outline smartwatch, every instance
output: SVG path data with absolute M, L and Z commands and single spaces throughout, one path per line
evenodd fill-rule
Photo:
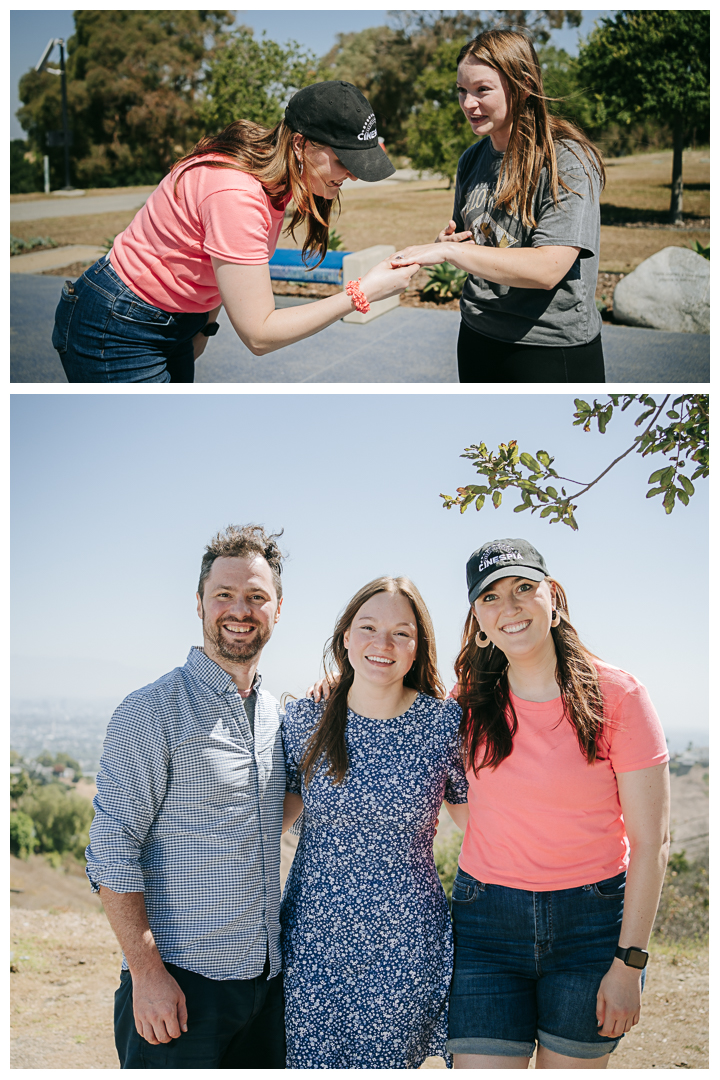
M 615 953 L 615 957 L 623 961 L 626 966 L 642 970 L 646 967 L 649 957 L 648 951 L 635 947 L 622 948 L 618 946 Z
M 219 323 L 215 322 L 212 322 L 205 325 L 200 332 L 207 337 L 213 336 L 218 333 L 219 327 Z

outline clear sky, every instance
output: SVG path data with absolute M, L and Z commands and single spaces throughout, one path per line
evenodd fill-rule
M 323 55 L 331 48 L 338 33 L 358 31 L 371 26 L 381 25 L 387 21 L 388 12 L 382 9 L 344 10 L 307 10 L 299 7 L 294 9 L 273 9 L 237 12 L 238 21 L 252 27 L 259 36 L 265 30 L 269 37 L 282 43 L 292 39 L 319 55 Z M 72 10 L 46 10 L 14 10 L 10 11 L 11 25 L 11 89 L 10 112 L 11 138 L 24 138 L 25 134 L 15 116 L 20 104 L 17 91 L 19 79 L 39 61 L 49 40 L 54 37 L 67 39 L 75 32 Z M 578 29 L 555 31 L 552 42 L 574 54 L 577 50 L 578 36 L 588 34 L 597 18 L 611 12 L 590 10 L 584 13 L 582 26 Z M 60 58 L 57 49 L 52 59 Z
M 588 482 L 627 446 L 636 432 L 627 413 L 612 420 L 605 437 L 572 427 L 572 395 L 416 394 L 217 394 L 194 391 L 187 394 L 15 394 L 12 398 L 13 693 L 17 697 L 119 697 L 183 662 L 190 646 L 202 642 L 194 597 L 202 551 L 214 532 L 230 523 L 260 522 L 273 531 L 283 528 L 285 609 L 260 666 L 270 691 L 300 693 L 318 672 L 322 650 L 340 610 L 357 588 L 380 574 L 408 574 L 421 589 L 435 622 L 442 674 L 449 684 L 467 604 L 463 567 L 469 555 L 487 539 L 523 536 L 536 545 L 568 592 L 571 618 L 593 652 L 639 677 L 649 688 L 668 732 L 699 732 L 707 727 L 707 647 L 708 613 L 707 484 L 701 481 L 690 505 L 666 517 L 658 499 L 646 500 L 646 479 L 660 461 L 631 455 L 578 504 L 579 532 L 511 511 L 518 498 L 510 493 L 499 510 L 444 511 L 439 495 L 476 479 L 471 464 L 459 457 L 465 447 L 484 440 L 491 448 L 516 437 L 522 449 L 550 451 L 561 474 Z

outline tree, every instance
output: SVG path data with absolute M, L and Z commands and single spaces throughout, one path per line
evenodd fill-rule
M 288 41 L 284 48 L 264 35 L 257 41 L 251 28 L 241 26 L 233 33 L 226 35 L 208 63 L 203 87 L 204 99 L 198 111 L 207 133 L 218 131 L 237 119 L 251 120 L 271 129 L 282 119 L 285 105 L 294 91 L 324 78 L 319 62 L 312 52 L 302 50 L 296 42 Z
M 224 11 L 84 10 L 74 11 L 76 33 L 67 42 L 67 83 L 69 120 L 73 138 L 71 162 L 76 183 L 109 186 L 158 182 L 179 155 L 189 149 L 202 133 L 196 105 L 204 75 L 203 64 L 213 54 L 214 42 L 222 39 L 224 26 L 234 21 L 233 13 Z M 28 136 L 30 148 L 41 155 L 46 152 L 46 133 L 61 128 L 60 80 L 48 72 L 29 71 L 20 81 L 19 90 L 23 106 L 16 114 Z M 52 183 L 60 183 L 62 150 L 49 150 Z
M 32 819 L 25 813 L 21 811 L 12 811 L 10 817 L 10 845 L 11 853 L 23 859 L 27 860 L 36 847 L 36 834 Z
M 28 150 L 27 144 L 21 139 L 15 139 L 10 142 L 10 194 L 34 192 L 43 190 L 43 166 L 37 155 Z
M 614 19 L 605 17 L 580 48 L 579 62 L 581 78 L 591 88 L 596 110 L 596 123 L 601 126 L 611 120 L 628 125 L 644 117 L 666 120 L 672 117 L 673 133 L 673 161 L 670 218 L 673 223 L 682 223 L 682 154 L 685 137 L 694 124 L 702 121 L 709 115 L 709 76 L 710 59 L 709 10 L 631 10 L 619 12 Z
M 686 506 L 695 491 L 693 481 L 709 476 L 709 395 L 680 394 L 671 403 L 669 393 L 659 403 L 648 394 L 609 395 L 607 402 L 595 400 L 592 406 L 581 399 L 575 399 L 574 425 L 589 433 L 594 420 L 603 435 L 615 412 L 624 412 L 631 406 L 640 406 L 640 413 L 633 423 L 644 430 L 633 439 L 631 445 L 588 484 L 560 476 L 553 466 L 554 458 L 544 449 L 533 454 L 521 452 L 515 440 L 500 445 L 496 456 L 483 443 L 471 445 L 461 456 L 474 462 L 477 472 L 486 478 L 486 483 L 458 488 L 456 496 L 442 495 L 444 508 L 459 506 L 461 514 L 474 503 L 477 511 L 481 509 L 489 496 L 495 509 L 500 507 L 505 489 L 516 488 L 521 494 L 521 500 L 514 508 L 515 512 L 530 511 L 550 520 L 550 524 L 561 522 L 577 531 L 575 515 L 577 500 L 593 488 L 625 457 L 634 451 L 644 457 L 660 453 L 668 462 L 649 476 L 647 498 L 663 495 L 662 503 L 667 515 L 673 511 L 677 499 Z M 570 484 L 575 489 L 569 493 L 562 483 Z M 696 466 L 690 477 L 691 461 Z
M 323 68 L 327 70 L 326 78 L 345 80 L 358 87 L 370 101 L 377 118 L 379 133 L 394 150 L 401 153 L 405 151 L 405 128 L 413 100 L 419 60 L 412 40 L 403 30 L 379 25 L 359 32 L 337 34 L 335 46 L 322 58 Z

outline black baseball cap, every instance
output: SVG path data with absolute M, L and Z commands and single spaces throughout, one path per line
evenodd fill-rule
M 372 182 L 390 177 L 396 171 L 378 141 L 376 117 L 369 102 L 357 88 L 348 82 L 336 80 L 314 84 L 298 91 L 291 99 L 285 110 L 285 122 L 291 130 L 330 147 L 344 166 L 360 179 Z
M 486 543 L 470 556 L 466 566 L 466 573 L 469 603 L 472 604 L 488 585 L 501 578 L 510 576 L 527 578 L 539 582 L 549 575 L 544 558 L 531 544 L 521 539 L 502 539 Z

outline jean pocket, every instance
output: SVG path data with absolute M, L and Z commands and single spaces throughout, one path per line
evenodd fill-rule
M 479 889 L 481 888 L 480 883 L 469 877 L 469 875 L 457 875 L 453 883 L 452 894 L 451 898 L 452 904 L 461 903 L 472 903 L 477 897 Z
M 605 879 L 592 885 L 592 892 L 596 896 L 608 899 L 616 899 L 624 897 L 625 890 L 626 872 L 622 871 L 620 874 L 608 879 Z
M 173 314 L 144 303 L 128 290 L 116 298 L 113 305 L 113 316 L 128 323 L 161 327 L 170 325 L 174 320 Z
M 55 320 L 52 335 L 52 345 L 61 355 L 67 352 L 70 326 L 78 296 L 69 292 L 67 285 L 64 285 L 55 314 Z

